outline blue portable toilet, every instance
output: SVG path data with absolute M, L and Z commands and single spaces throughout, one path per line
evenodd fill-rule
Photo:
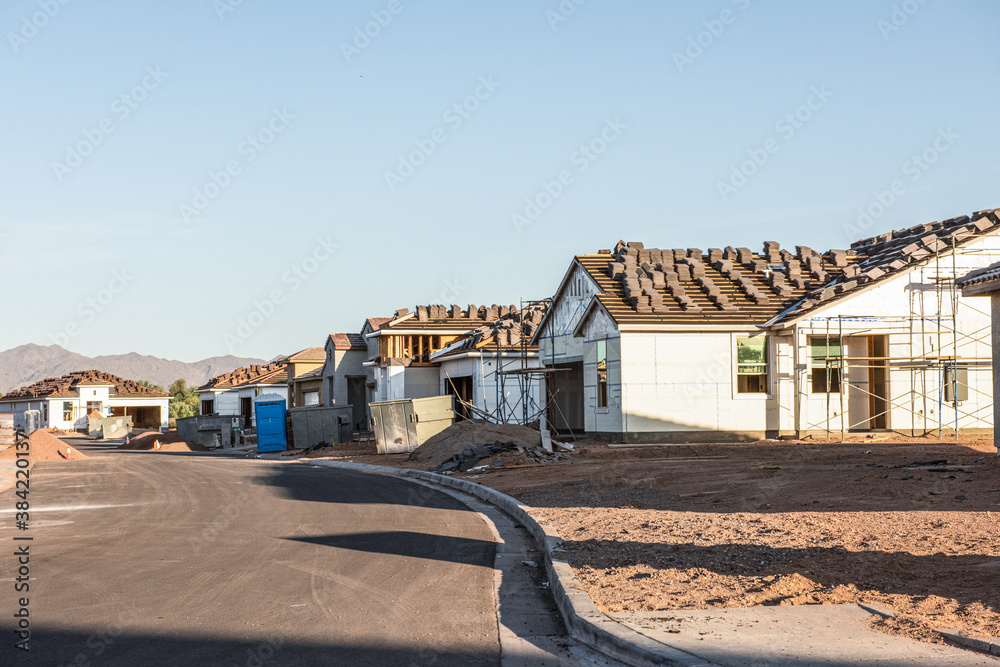
M 286 414 L 286 400 L 278 394 L 264 394 L 256 398 L 255 403 L 258 452 L 286 451 L 287 447 Z

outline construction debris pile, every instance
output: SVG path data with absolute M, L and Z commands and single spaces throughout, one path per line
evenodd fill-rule
M 477 419 L 467 419 L 458 422 L 429 438 L 409 455 L 408 459 L 419 463 L 438 464 L 476 443 L 489 443 L 497 441 L 521 445 L 527 448 L 542 447 L 541 433 L 526 426 L 515 424 L 499 424 Z
M 476 469 L 483 469 L 491 467 L 503 467 L 507 464 L 502 458 L 483 466 L 476 466 L 481 460 L 492 458 L 503 453 L 513 453 L 521 455 L 533 463 L 538 464 L 553 463 L 569 459 L 571 455 L 563 453 L 548 452 L 540 447 L 529 447 L 511 442 L 506 443 L 497 441 L 491 445 L 477 444 L 466 448 L 455 454 L 451 458 L 439 465 L 428 469 L 432 472 L 448 473 L 453 472 L 465 472 Z
M 481 469 L 488 466 L 476 466 L 482 461 L 493 458 L 488 467 L 500 467 L 514 465 L 528 465 L 559 462 L 569 458 L 569 454 L 548 452 L 543 448 L 540 432 L 527 426 L 516 424 L 499 424 L 483 420 L 466 419 L 455 424 L 428 439 L 408 456 L 408 460 L 433 465 L 429 470 L 436 472 L 466 472 L 474 468 Z

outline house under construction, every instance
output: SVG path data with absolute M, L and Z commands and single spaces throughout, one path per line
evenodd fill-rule
M 827 434 L 838 437 L 850 431 L 888 430 L 916 435 L 992 429 L 991 319 L 987 302 L 961 296 L 955 279 L 1000 259 L 1000 216 L 993 210 L 891 232 L 853 243 L 850 249 L 820 253 L 801 245 L 790 251 L 768 242 L 758 254 L 745 248 L 647 250 L 642 244 L 620 242 L 614 249 L 575 257 L 535 337 L 544 366 L 566 372 L 550 376 L 545 393 L 559 409 L 548 414 L 555 428 L 639 441 L 745 439 L 784 434 Z

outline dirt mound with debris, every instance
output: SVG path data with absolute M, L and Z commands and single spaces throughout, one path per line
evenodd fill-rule
M 30 456 L 27 457 L 32 464 L 39 461 L 58 461 L 84 459 L 90 458 L 74 448 L 69 452 L 70 447 L 46 430 L 35 430 L 28 439 Z M 17 459 L 17 451 L 26 451 L 12 446 L 0 452 L 0 459 Z
M 168 430 L 162 433 L 155 431 L 146 432 L 129 437 L 127 442 L 119 446 L 118 449 L 135 450 L 150 450 L 154 448 L 154 444 L 157 440 L 162 445 L 170 443 L 178 443 L 183 441 L 176 430 Z
M 50 428 L 40 429 L 54 436 L 59 437 L 63 436 L 70 437 L 79 437 L 81 434 L 75 431 L 67 430 L 62 429 L 54 427 L 48 427 Z
M 117 449 L 147 451 L 183 452 L 196 451 L 209 451 L 203 445 L 196 443 L 191 443 L 183 441 L 175 429 L 170 429 L 162 433 L 155 431 L 148 432 L 129 438 L 129 442 L 121 444 Z M 159 448 L 155 447 L 159 442 Z
M 541 433 L 525 426 L 516 424 L 496 424 L 482 420 L 464 420 L 451 426 L 427 440 L 409 455 L 408 460 L 424 463 L 442 463 L 468 447 L 498 442 L 526 447 L 541 447 Z
M 162 444 L 160 448 L 154 451 L 165 452 L 196 452 L 209 451 L 208 448 L 198 443 L 191 443 L 184 441 Z

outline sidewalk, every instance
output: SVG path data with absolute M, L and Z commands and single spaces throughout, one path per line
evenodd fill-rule
M 958 648 L 932 644 L 872 631 L 865 622 L 872 614 L 854 603 L 838 605 L 814 605 L 650 612 L 617 613 L 607 614 L 613 619 L 652 639 L 702 658 L 716 665 L 739 666 L 764 665 L 782 667 L 801 667 L 825 665 L 862 665 L 866 667 L 894 667 L 900 665 L 924 665 L 928 667 L 973 666 L 997 666 L 1000 662 L 984 655 Z

